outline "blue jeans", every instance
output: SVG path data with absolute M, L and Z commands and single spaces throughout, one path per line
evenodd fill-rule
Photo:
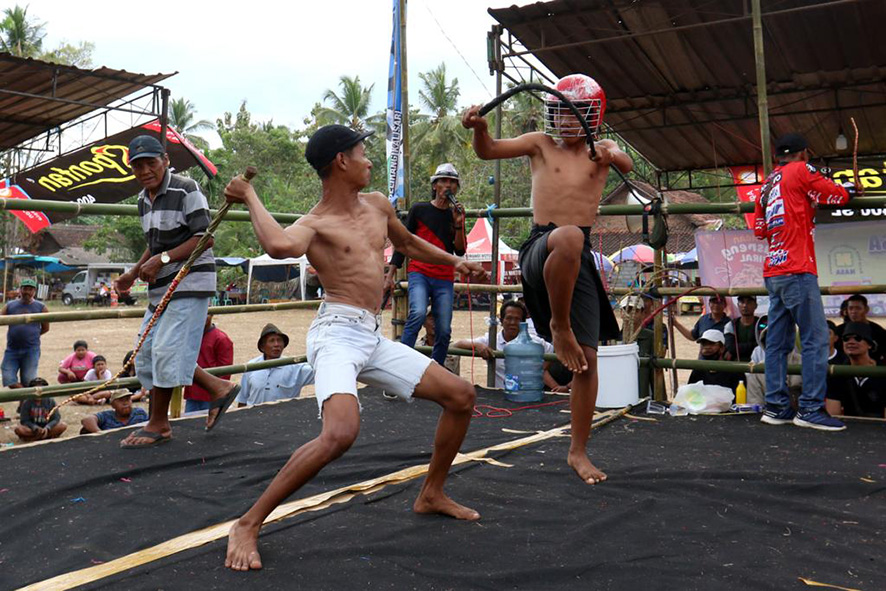
M 136 359 L 136 374 L 143 388 L 150 390 L 155 387 L 172 388 L 179 386 L 188 386 L 192 384 L 202 339 L 204 326 L 210 298 L 173 298 L 148 335 Z M 146 311 L 137 339 L 141 337 L 152 316 L 152 311 Z
M 41 352 L 39 346 L 32 349 L 6 349 L 2 363 L 2 382 L 4 387 L 17 383 L 27 388 L 31 381 L 37 377 L 38 367 Z M 19 372 L 21 376 L 19 380 Z
M 451 338 L 451 324 L 453 311 L 454 293 L 454 285 L 452 281 L 431 278 L 417 272 L 409 272 L 408 277 L 408 292 L 409 310 L 401 340 L 403 344 L 414 347 L 418 334 L 425 322 L 429 301 L 435 324 L 435 339 L 432 355 L 433 359 L 443 367 Z
M 802 393 L 799 399 L 799 411 L 804 412 L 819 410 L 824 406 L 829 348 L 828 343 L 828 331 L 817 276 L 806 273 L 764 278 L 770 298 L 765 353 L 766 404 L 781 409 L 789 407 L 790 403 L 786 382 L 787 376 L 787 356 L 794 347 L 795 324 L 799 327 L 802 364 Z
M 188 413 L 200 411 L 205 411 L 209 409 L 211 402 L 209 401 L 196 400 L 190 399 L 185 399 L 185 413 Z

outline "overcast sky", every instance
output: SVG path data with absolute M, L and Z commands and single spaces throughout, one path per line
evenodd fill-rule
M 163 0 L 103 4 L 53 0 L 22 0 L 30 5 L 28 15 L 46 23 L 45 46 L 51 48 L 62 42 L 92 41 L 95 45 L 93 64 L 145 74 L 179 72 L 164 83 L 175 97 L 185 97 L 195 104 L 199 117 L 213 121 L 227 111 L 236 111 L 243 99 L 254 117 L 298 128 L 327 89 L 336 89 L 340 75 L 359 76 L 364 85 L 374 84 L 372 113 L 385 108 L 392 22 L 392 0 L 343 0 L 318 2 L 253 0 L 231 10 L 235 4 Z M 445 61 L 449 75 L 458 79 L 461 91 L 460 106 L 488 101 L 494 93 L 494 78 L 489 75 L 486 59 L 486 34 L 494 20 L 487 14 L 488 0 L 409 0 L 407 36 L 410 102 L 418 106 L 419 74 Z M 493 0 L 493 7 L 527 4 L 529 0 Z

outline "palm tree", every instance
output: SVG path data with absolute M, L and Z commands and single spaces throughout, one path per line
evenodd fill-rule
M 207 120 L 203 120 L 195 121 L 196 117 L 196 110 L 195 105 L 188 100 L 183 98 L 179 98 L 173 100 L 170 104 L 170 110 L 168 114 L 168 119 L 169 125 L 173 127 L 187 139 L 201 149 L 205 151 L 208 147 L 206 140 L 195 133 L 216 129 L 215 125 Z
M 348 76 L 342 76 L 338 82 L 342 94 L 337 94 L 334 90 L 328 89 L 323 96 L 324 103 L 328 102 L 331 106 L 319 106 L 315 110 L 315 116 L 319 124 L 340 124 L 349 126 L 354 129 L 362 131 L 373 124 L 378 115 L 368 116 L 369 105 L 374 84 L 363 88 L 358 75 L 352 78 Z
M 0 25 L 0 47 L 5 51 L 19 57 L 35 57 L 40 54 L 45 33 L 43 29 L 45 24 L 34 21 L 30 23 L 27 16 L 27 7 L 23 8 L 17 5 L 13 8 L 4 9 L 4 18 Z
M 411 152 L 414 156 L 423 153 L 430 156 L 430 163 L 439 163 L 453 158 L 452 153 L 454 147 L 467 144 L 469 137 L 468 133 L 461 125 L 460 118 L 457 114 L 457 101 L 460 93 L 457 78 L 453 78 L 451 82 L 447 81 L 445 63 L 441 63 L 438 67 L 428 72 L 418 74 L 423 86 L 419 91 L 419 100 L 423 107 L 430 111 L 430 116 L 425 120 L 419 122 L 411 129 L 412 133 Z

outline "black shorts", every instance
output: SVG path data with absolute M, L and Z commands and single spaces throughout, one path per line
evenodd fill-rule
M 592 256 L 590 246 L 590 228 L 581 228 L 585 235 L 585 243 L 582 253 L 579 272 L 574 288 L 570 311 L 570 321 L 573 332 L 579 344 L 597 349 L 600 340 L 618 339 L 619 328 Z M 543 226 L 533 226 L 530 236 L 520 249 L 519 255 L 524 297 L 538 334 L 548 341 L 552 339 L 550 327 L 551 311 L 547 288 L 544 279 L 544 266 L 548 256 L 547 238 L 557 226 L 553 224 Z

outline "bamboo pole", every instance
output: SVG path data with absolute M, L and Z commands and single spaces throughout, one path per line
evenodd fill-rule
M 886 284 L 874 284 L 870 285 L 822 286 L 818 287 L 822 295 L 838 295 L 886 293 Z M 769 294 L 764 287 L 731 287 L 729 288 L 702 288 L 696 289 L 689 295 L 694 296 L 721 294 L 727 296 L 753 295 L 760 296 Z M 485 285 L 454 283 L 455 291 L 466 291 L 490 293 L 521 293 L 523 288 L 519 285 Z M 663 287 L 658 290 L 660 296 L 682 296 L 688 288 L 668 287 Z M 613 287 L 608 291 L 615 295 L 626 295 L 636 293 L 636 289 L 631 288 Z M 405 290 L 408 282 L 400 282 L 397 287 Z M 0 325 L 4 324 L 3 317 L 0 317 Z
M 77 215 L 107 215 L 138 216 L 137 206 L 116 204 L 83 204 L 45 200 L 27 200 L 0 198 L 0 210 L 47 211 L 70 213 Z M 753 213 L 755 204 L 748 202 L 740 203 L 674 203 L 662 205 L 662 213 L 667 214 L 736 214 Z M 878 208 L 886 206 L 886 196 L 867 196 L 853 198 L 845 205 L 822 204 L 817 207 L 823 210 Z M 474 209 L 465 211 L 468 218 L 478 218 L 490 216 L 495 218 L 532 217 L 532 209 L 528 207 L 521 208 L 498 208 L 490 212 L 485 209 Z M 643 213 L 643 205 L 600 205 L 597 215 L 610 216 L 638 215 Z M 248 210 L 229 211 L 224 221 L 247 222 L 251 220 Z M 278 222 L 290 224 L 301 218 L 303 214 L 281 213 L 270 213 Z M 211 215 L 215 214 L 218 210 L 210 210 Z
M 33 387 L 13 389 L 0 389 L 0 403 L 34 398 L 72 394 L 86 391 L 102 383 L 102 381 L 74 383 L 42 387 Z M 207 373 L 214 375 L 225 375 L 240 374 L 252 371 L 306 362 L 307 358 L 303 356 L 297 357 L 286 357 L 247 364 L 239 364 L 210 368 L 206 368 Z M 138 379 L 134 377 L 119 379 L 111 389 L 140 385 Z
M 751 0 L 752 12 L 752 32 L 753 36 L 756 77 L 757 103 L 761 143 L 761 154 L 764 170 L 764 176 L 768 176 L 772 170 L 772 160 L 767 87 L 764 44 L 762 22 L 761 0 Z
M 664 327 L 663 324 L 663 314 L 657 314 L 654 319 L 653 326 L 653 352 L 656 357 L 664 357 L 663 342 Z M 653 280 L 653 284 L 656 289 L 662 288 L 662 278 L 663 262 L 665 259 L 665 252 L 663 248 L 658 248 L 654 250 Z M 664 376 L 661 368 L 655 367 L 653 371 L 653 398 L 657 401 L 665 401 L 667 397 L 664 385 Z
M 499 284 L 498 270 L 499 264 L 499 230 L 500 218 L 493 218 L 492 223 L 491 265 L 490 284 L 495 285 Z M 490 299 L 488 343 L 493 344 L 497 343 L 498 321 L 497 306 L 498 296 L 494 295 Z M 494 203 L 496 210 L 501 204 L 501 160 L 497 158 L 494 162 Z M 495 45 L 496 65 L 496 97 L 502 94 L 502 73 L 500 63 L 501 44 L 497 41 Z M 502 106 L 500 102 L 496 107 L 495 138 L 500 140 L 502 131 Z M 487 363 L 487 387 L 495 387 L 495 361 L 491 358 Z M 472 298 L 469 290 L 468 297 Z
M 409 115 L 407 53 L 406 43 L 407 25 L 407 0 L 399 0 L 400 30 L 400 61 L 401 111 L 401 131 L 403 159 L 400 165 L 403 167 L 403 210 L 408 211 L 411 206 L 411 191 L 410 187 L 411 177 L 409 166 L 411 162 L 409 151 Z M 399 340 L 402 336 L 409 309 L 407 292 L 394 292 L 393 297 L 391 326 L 392 324 L 392 340 Z M 404 264 L 397 271 L 395 277 L 397 281 L 404 281 L 407 276 L 408 261 L 404 260 Z
M 142 318 L 146 312 L 146 308 L 134 308 L 118 309 L 109 308 L 100 310 L 84 310 L 68 312 L 54 312 L 5 316 L 0 316 L 0 326 L 23 324 L 35 322 L 65 322 L 102 319 Z M 302 301 L 226 306 L 213 306 L 209 308 L 209 314 L 216 315 L 290 310 L 295 309 L 310 309 L 319 307 L 321 300 L 312 300 L 308 301 Z

